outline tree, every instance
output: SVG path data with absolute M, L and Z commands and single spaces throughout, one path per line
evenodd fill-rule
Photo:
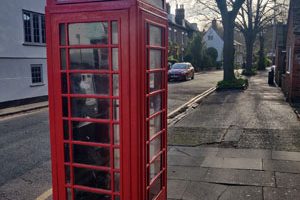
M 240 8 L 241 8 L 245 1 L 246 0 L 217 0 L 213 1 L 209 0 L 205 1 L 203 0 L 197 0 L 197 3 L 203 5 L 205 10 L 209 10 L 220 15 L 221 16 L 224 33 L 223 37 L 224 41 L 223 55 L 224 81 L 234 81 L 236 78 L 234 72 L 234 37 L 235 21 L 239 12 Z
M 212 65 L 215 65 L 218 57 L 218 52 L 215 48 L 211 47 L 206 49 L 206 53 L 210 58 L 212 62 Z
M 249 72 L 252 70 L 253 64 L 253 52 L 254 44 L 257 38 L 257 35 L 265 28 L 271 24 L 277 16 L 282 16 L 282 11 L 278 12 L 285 4 L 285 0 L 280 3 L 275 0 L 246 0 L 239 12 L 236 22 L 236 27 L 243 35 L 245 40 L 246 48 L 246 71 Z M 264 51 L 261 49 L 261 54 Z
M 203 63 L 205 52 L 205 46 L 203 42 L 203 38 L 201 34 L 199 33 L 197 33 L 189 44 L 186 52 L 185 59 L 187 61 L 191 62 L 194 66 L 198 70 L 203 67 Z

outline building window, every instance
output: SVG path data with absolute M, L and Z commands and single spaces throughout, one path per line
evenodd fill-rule
M 34 64 L 32 65 L 31 66 L 31 74 L 32 84 L 39 84 L 43 83 L 43 76 L 42 65 L 38 64 Z
M 24 31 L 24 37 L 25 43 L 38 44 L 44 44 L 46 43 L 46 39 L 45 34 L 46 36 L 45 27 L 45 16 L 46 15 L 28 11 L 23 11 L 23 15 Z
M 213 40 L 213 35 L 209 35 L 208 38 L 208 40 Z

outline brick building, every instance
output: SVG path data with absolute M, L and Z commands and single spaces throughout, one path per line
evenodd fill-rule
M 275 80 L 278 86 L 282 87 L 282 76 L 285 74 L 286 70 L 286 48 L 287 30 L 287 25 L 285 24 L 277 24 L 276 27 L 276 33 L 275 52 L 275 67 L 276 65 L 275 74 Z
M 283 90 L 289 101 L 294 102 L 300 102 L 300 0 L 290 0 L 290 6 L 288 22 L 288 28 L 286 48 L 286 73 L 283 77 Z
M 192 23 L 188 22 L 185 18 L 185 12 L 184 5 L 177 6 L 175 11 L 175 15 L 171 13 L 171 9 L 170 4 L 167 4 L 168 19 L 169 29 L 168 36 L 169 34 L 169 56 L 172 56 L 180 61 L 183 61 L 183 58 L 185 54 L 186 49 L 188 45 L 188 42 L 192 39 L 194 34 L 199 31 L 199 30 L 196 23 Z

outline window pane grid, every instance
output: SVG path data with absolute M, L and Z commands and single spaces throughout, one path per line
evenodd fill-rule
M 73 171 L 71 173 L 71 184 L 67 185 L 72 189 L 72 198 L 74 199 L 76 195 L 86 195 L 92 193 L 102 195 L 106 195 L 111 199 L 120 199 L 120 155 L 119 114 L 120 103 L 119 99 L 120 93 L 120 85 L 119 66 L 115 69 L 113 64 L 118 65 L 120 59 L 118 53 L 112 58 L 112 48 L 119 49 L 119 44 L 112 45 L 112 42 L 116 42 L 116 38 L 112 39 L 112 31 L 111 22 L 100 22 L 108 24 L 107 37 L 105 40 L 98 41 L 100 43 L 104 41 L 105 45 L 98 45 L 97 41 L 92 42 L 88 45 L 82 45 L 83 41 L 79 41 L 77 44 L 73 41 L 59 48 L 66 49 L 66 67 L 61 67 L 61 73 L 67 74 L 68 92 L 61 95 L 68 98 L 69 115 L 62 118 L 69 121 L 69 127 L 72 127 L 72 122 L 77 122 L 85 125 L 93 123 L 102 124 L 107 124 L 109 128 L 109 140 L 104 143 L 98 139 L 96 140 L 90 137 L 81 139 L 79 141 L 74 138 L 75 134 L 74 129 L 70 128 L 70 135 L 69 140 L 64 140 L 69 144 L 70 152 L 70 163 L 67 163 Z M 82 148 L 89 147 L 97 147 L 109 149 L 109 165 L 105 166 L 96 166 L 93 164 L 75 163 L 73 152 L 75 143 L 77 145 L 83 145 Z M 106 99 L 109 105 L 108 110 L 104 117 L 95 117 L 92 115 L 87 118 L 83 115 L 76 114 L 71 109 L 78 106 L 72 105 L 75 101 L 81 100 L 78 105 L 82 105 L 82 102 L 89 103 L 86 105 L 91 105 L 91 103 L 102 101 Z M 89 170 L 96 170 L 95 173 L 98 174 L 98 181 L 103 176 L 101 171 L 107 171 L 105 180 L 110 181 L 104 184 L 106 188 L 93 187 L 83 184 L 78 184 L 74 178 L 78 170 L 85 172 L 81 168 L 85 168 L 86 173 L 90 173 Z M 90 56 L 92 60 L 87 59 L 83 62 L 79 60 L 83 65 L 79 64 L 73 70 L 72 66 L 74 63 L 70 55 L 74 49 L 78 49 L 77 58 L 82 59 L 87 55 L 84 49 L 98 49 L 91 51 Z M 70 28 L 66 28 L 63 38 L 65 41 L 69 42 Z M 97 109 L 106 108 L 102 105 L 93 108 Z M 103 54 L 99 54 L 100 48 L 105 49 Z M 103 134 L 103 130 L 99 130 L 98 134 Z M 79 193 L 77 189 L 81 191 L 85 191 L 85 193 Z M 87 65 L 86 61 L 93 63 Z M 115 144 L 115 136 L 118 141 Z M 106 39 L 110 43 L 105 43 Z M 66 24 L 65 27 L 71 27 Z M 99 64 L 104 61 L 103 65 Z M 117 59 L 116 63 L 113 59 Z M 96 66 L 92 68 L 89 66 Z M 120 36 L 118 35 L 118 41 Z M 74 45 L 69 45 L 74 43 Z M 85 65 L 86 67 L 81 67 Z M 91 140 L 96 142 L 91 142 Z
M 24 39 L 25 43 L 41 44 L 45 44 L 46 42 L 46 34 L 45 27 L 46 29 L 45 22 L 45 15 L 43 14 L 33 12 L 29 11 L 23 11 L 23 15 L 24 35 Z
M 147 115 L 145 119 L 147 125 L 146 148 L 146 154 L 147 188 L 148 200 L 156 199 L 163 187 L 162 177 L 164 172 L 165 164 L 164 160 L 165 158 L 164 153 L 165 139 L 166 135 L 165 126 L 163 121 L 166 110 L 165 105 L 166 85 L 165 80 L 166 70 L 164 66 L 164 57 L 166 48 L 164 46 L 164 28 L 155 25 L 147 24 L 147 35 L 146 56 L 147 56 L 146 69 L 147 84 L 146 103 L 147 108 L 146 111 Z

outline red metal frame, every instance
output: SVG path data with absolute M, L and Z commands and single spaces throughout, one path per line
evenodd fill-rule
M 85 1 L 79 0 L 72 0 L 72 4 L 66 5 L 58 3 L 54 0 L 48 0 L 46 9 L 48 70 L 51 144 L 53 192 L 53 199 L 62 200 L 67 199 L 67 191 L 72 194 L 73 200 L 75 195 L 74 191 L 79 190 L 93 193 L 109 195 L 112 200 L 149 200 L 149 192 L 158 179 L 162 181 L 156 197 L 150 198 L 159 200 L 166 199 L 167 177 L 167 69 L 167 20 L 165 12 L 146 3 L 135 1 L 108 1 L 104 2 L 89 0 Z M 64 24 L 65 42 L 69 41 L 68 25 L 75 23 L 89 23 L 92 22 L 108 22 L 108 44 L 94 45 L 81 45 L 60 44 L 59 29 L 60 24 Z M 70 69 L 69 49 L 83 49 L 86 48 L 108 48 L 109 70 L 94 70 Z M 82 74 L 107 75 L 109 79 L 109 95 L 87 94 L 72 94 L 70 78 L 72 74 Z M 109 101 L 109 118 L 81 118 L 72 114 L 72 100 L 75 98 L 105 99 Z M 72 127 L 73 122 L 109 124 L 110 143 L 91 142 L 74 140 Z M 110 161 L 107 165 L 96 165 L 75 162 L 73 153 L 74 149 L 73 145 L 78 145 L 90 147 L 108 148 Z M 106 172 L 110 173 L 110 190 L 75 184 L 74 173 L 75 168 L 87 169 Z M 150 49 L 156 49 L 162 52 L 161 68 L 148 70 Z M 162 31 L 162 45 L 149 45 L 149 26 L 159 27 Z M 161 109 L 149 115 L 150 106 L 149 102 L 152 97 L 161 94 Z M 154 91 L 150 91 L 150 74 L 161 74 L 161 87 Z M 150 121 L 161 115 L 161 128 L 150 137 Z M 112 44 L 111 21 L 117 21 L 119 31 L 118 44 Z M 112 48 L 119 48 L 119 69 L 115 72 L 112 67 Z M 150 168 L 159 157 L 161 167 L 150 181 Z M 119 75 L 119 96 L 113 96 L 113 75 Z M 157 141 L 160 137 L 160 147 L 152 158 L 150 158 L 150 147 L 155 139 Z M 119 100 L 119 120 L 113 119 L 113 100 Z M 114 144 L 114 126 L 119 124 L 120 144 Z M 64 49 L 66 53 L 66 68 L 61 68 L 61 56 L 60 49 Z M 115 191 L 115 174 L 120 174 L 120 191 Z M 119 151 L 119 167 L 114 166 L 115 152 Z M 64 125 L 68 127 L 68 138 L 64 138 Z M 66 77 L 67 89 L 62 88 L 62 82 Z M 67 108 L 64 104 L 62 98 L 67 99 Z M 66 183 L 66 177 L 71 179 Z M 65 150 L 69 155 L 64 155 Z M 67 109 L 68 113 L 62 113 Z

